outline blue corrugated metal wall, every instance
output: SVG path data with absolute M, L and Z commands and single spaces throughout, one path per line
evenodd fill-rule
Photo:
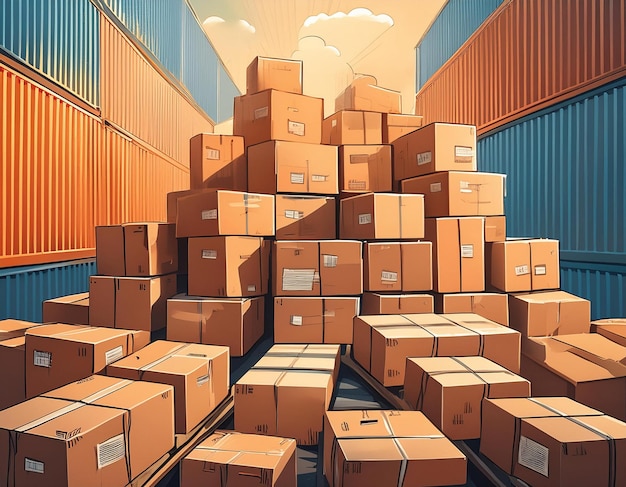
M 478 143 L 479 170 L 506 173 L 507 177 L 507 235 L 549 237 L 560 239 L 563 289 L 592 300 L 593 317 L 625 316 L 626 236 L 626 163 L 626 77 L 608 85 L 510 124 L 482 137 Z
M 234 97 L 239 96 L 240 92 L 237 88 L 227 72 L 224 66 L 220 63 L 218 67 L 218 83 L 220 96 L 218 102 L 218 119 L 221 121 L 226 120 L 233 117 L 234 105 Z
M 50 264 L 0 269 L 0 319 L 13 318 L 37 322 L 41 322 L 42 316 L 42 301 L 60 296 L 89 291 L 89 276 L 96 273 L 95 259 L 83 259 L 81 260 Z
M 60 85 L 94 106 L 99 106 L 100 48 L 99 43 L 100 33 L 99 12 L 89 0 L 3 0 L 0 4 L 0 49 L 50 78 Z
M 494 10 L 501 4 L 504 0 L 449 0 L 422 38 L 416 49 L 416 93 L 433 74 L 456 52 Z

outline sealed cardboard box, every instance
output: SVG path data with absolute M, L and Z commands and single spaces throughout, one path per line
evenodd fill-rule
M 178 238 L 226 235 L 231 236 L 273 236 L 275 231 L 274 216 L 274 195 L 219 190 L 198 193 L 184 197 L 178 200 L 176 227 L 176 234 Z
M 246 147 L 270 140 L 279 140 L 317 144 L 321 144 L 321 129 L 323 117 L 323 99 L 297 94 L 274 90 L 265 90 L 254 94 L 235 97 L 233 131 L 235 135 L 244 137 Z
M 246 72 L 246 94 L 253 94 L 264 90 L 271 89 L 298 94 L 302 94 L 302 81 L 303 63 L 301 60 L 273 58 L 258 56 L 248 65 Z
M 245 483 L 245 479 L 263 479 L 262 483 L 267 487 L 295 486 L 297 482 L 296 443 L 293 439 L 241 433 L 230 431 L 217 431 L 193 449 L 180 463 L 180 487 L 207 486 L 238 487 Z M 207 468 L 208 464 L 220 468 Z
M 480 218 L 468 217 L 464 218 L 447 218 L 425 219 L 425 238 L 433 243 L 433 289 L 439 293 L 480 292 L 485 291 L 484 219 Z
M 434 313 L 434 303 L 433 296 L 429 294 L 385 294 L 370 292 L 365 292 L 361 300 L 361 315 L 368 315 L 410 314 Z
M 176 274 L 148 278 L 128 277 L 90 276 L 90 285 L 89 325 L 132 330 L 154 331 L 162 329 L 166 326 L 165 316 L 167 299 L 176 294 Z
M 296 193 L 329 195 L 338 194 L 338 153 L 336 147 L 327 145 L 272 140 L 248 147 L 248 187 L 250 191 L 273 194 L 278 193 Z
M 495 242 L 502 241 L 506 240 L 506 216 L 486 216 L 485 219 L 485 242 Z
M 604 336 L 612 341 L 626 347 L 626 318 L 614 318 L 612 319 L 604 319 L 591 322 L 591 330 L 593 333 L 597 333 Z
M 511 294 L 508 299 L 511 312 L 511 327 L 521 332 L 523 336 L 545 336 L 573 334 L 590 332 L 591 313 L 590 308 L 591 303 L 587 300 L 563 291 L 555 291 L 551 292 L 542 292 L 523 294 Z
M 421 411 L 449 438 L 453 440 L 475 439 L 480 437 L 481 427 L 481 404 L 484 397 L 491 398 L 529 397 L 531 392 L 530 382 L 489 360 L 479 356 L 473 357 L 443 357 L 407 358 L 406 372 L 404 386 L 404 400 L 413 408 Z
M 51 324 L 28 329 L 25 334 L 26 360 L 26 396 L 30 398 L 67 384 L 87 377 L 104 370 L 106 366 L 146 346 L 150 340 L 150 333 L 142 331 L 118 330 L 77 325 Z
M 243 137 L 217 134 L 203 134 L 194 135 L 190 140 L 190 190 L 206 188 L 213 189 L 224 189 L 238 191 L 247 191 L 247 167 Z
M 509 299 L 507 294 L 495 293 L 462 293 L 458 294 L 435 294 L 435 311 L 438 313 L 474 313 L 501 325 L 505 326 L 509 326 Z
M 276 240 L 313 240 L 336 239 L 337 235 L 336 226 L 336 201 L 334 197 L 303 195 L 276 195 Z
M 213 191 L 213 189 L 198 189 L 194 190 L 187 190 L 171 192 L 167 193 L 166 199 L 167 209 L 167 223 L 176 223 L 178 203 L 178 200 L 184 197 L 192 195 L 203 192 Z
M 134 478 L 147 469 L 174 447 L 174 391 L 172 386 L 147 382 L 134 381 L 98 375 L 94 375 L 46 393 L 44 397 L 77 402 L 127 411 L 127 421 L 130 426 L 126 437 L 129 460 L 130 477 Z
M 335 110 L 362 110 L 385 113 L 401 113 L 402 98 L 400 92 L 378 86 L 376 77 L 368 75 L 362 75 L 353 80 L 351 84 L 335 99 Z
M 324 420 L 324 475 L 330 487 L 352 487 L 394 485 L 401 487 L 417 487 L 459 485 L 466 484 L 467 467 L 466 456 L 448 439 L 419 411 L 366 410 L 327 411 Z
M 560 284 L 559 249 L 559 241 L 550 239 L 508 239 L 504 241 L 491 243 L 487 246 L 488 250 L 487 254 L 490 261 L 490 284 L 497 289 L 507 292 L 515 292 L 558 289 Z
M 390 145 L 344 145 L 339 147 L 339 190 L 355 192 L 392 192 L 392 158 Z
M 178 262 L 178 250 L 175 231 L 175 225 L 167 223 L 127 223 L 122 225 L 102 226 L 96 226 L 96 257 L 97 273 L 102 275 L 119 276 L 131 276 L 142 277 L 162 275 L 177 271 Z
M 197 296 L 220 297 L 247 297 L 263 295 L 267 292 L 269 271 L 269 243 L 260 237 L 228 236 L 230 237 L 201 237 L 189 238 L 188 243 L 189 274 L 188 279 L 188 294 Z
M 364 254 L 364 290 L 369 291 L 401 291 L 405 292 L 420 291 L 431 291 L 433 286 L 432 271 L 432 242 L 383 242 L 365 243 Z
M 180 434 L 189 433 L 207 416 L 213 411 L 228 394 L 230 378 L 230 367 L 228 347 L 197 344 L 189 344 L 159 340 L 130 355 L 106 367 L 107 376 L 173 385 L 174 391 L 175 419 L 175 433 Z
M 338 146 L 352 144 L 382 144 L 382 121 L 380 113 L 363 111 L 341 110 L 323 120 L 322 137 L 322 143 L 325 144 Z
M 325 344 L 274 344 L 256 364 L 254 364 L 253 369 L 292 370 L 309 370 L 330 372 L 334 384 L 337 381 L 341 359 L 341 349 L 340 345 Z
M 383 144 L 390 144 L 395 140 L 400 137 L 416 130 L 422 126 L 423 122 L 423 116 L 404 114 L 398 114 L 382 113 Z
M 374 240 L 378 239 L 391 240 L 416 239 L 424 238 L 424 202 L 423 195 L 404 195 L 389 193 L 369 193 L 340 200 L 340 238 L 344 238 L 364 240 Z
M 228 346 L 231 357 L 239 357 L 245 355 L 264 334 L 264 297 L 244 298 L 205 298 L 181 294 L 169 299 L 167 303 L 167 339 L 173 341 Z
M 476 130 L 474 126 L 468 125 L 440 123 L 432 123 L 399 138 L 393 141 L 394 151 L 394 180 L 398 181 L 436 172 L 447 171 L 476 171 Z
M 274 242 L 272 252 L 273 296 L 341 296 L 360 295 L 363 290 L 363 274 L 362 243 L 358 241 L 346 240 L 330 240 L 326 241 L 280 241 Z
M 2 384 L 2 394 L 0 394 L 0 410 L 4 409 L 24 401 L 26 399 L 25 382 L 25 340 L 24 335 L 27 330 L 39 324 L 24 321 L 8 319 L 9 320 L 0 320 L 0 384 Z
M 401 189 L 403 193 L 423 194 L 425 199 L 425 217 L 504 215 L 505 184 L 506 176 L 502 174 L 475 172 L 445 171 L 404 180 L 401 183 Z
M 275 297 L 274 302 L 274 343 L 310 343 L 351 344 L 353 333 L 353 320 L 359 313 L 359 297 Z
M 83 324 L 89 324 L 89 293 L 80 293 L 51 299 L 43 302 L 42 311 L 42 321 L 52 323 Z

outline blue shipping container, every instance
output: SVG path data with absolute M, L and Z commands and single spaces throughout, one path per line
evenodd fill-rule
M 224 66 L 220 62 L 218 69 L 219 73 L 218 80 L 218 91 L 219 95 L 218 102 L 218 117 L 217 121 L 221 122 L 233 117 L 234 105 L 234 98 L 241 95 L 241 94 L 229 75 Z

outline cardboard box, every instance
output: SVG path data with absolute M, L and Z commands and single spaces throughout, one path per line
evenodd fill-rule
M 490 243 L 487 247 L 490 264 L 490 285 L 498 289 L 507 292 L 517 292 L 556 289 L 560 287 L 559 241 L 550 239 L 507 239 L 506 241 Z
M 424 238 L 424 202 L 423 195 L 404 195 L 389 193 L 369 193 L 340 200 L 340 238 L 347 238 L 365 240 L 386 239 L 390 240 L 419 239 Z
M 154 331 L 162 329 L 166 326 L 165 316 L 167 299 L 175 295 L 177 290 L 175 273 L 163 276 L 147 278 L 96 276 L 90 276 L 90 292 L 89 325 L 132 330 Z
M 511 327 L 521 332 L 523 336 L 545 336 L 590 333 L 591 309 L 591 303 L 587 300 L 563 291 L 555 291 L 553 292 L 541 292 L 526 294 L 511 294 L 508 299 L 511 312 Z
M 336 239 L 337 235 L 336 224 L 336 201 L 334 197 L 302 195 L 276 195 L 276 240 L 315 240 Z
M 322 143 L 325 144 L 338 146 L 352 144 L 382 144 L 382 119 L 380 113 L 361 111 L 343 110 L 337 112 L 323 120 L 322 133 Z
M 297 484 L 296 443 L 293 439 L 247 434 L 230 431 L 217 431 L 193 449 L 180 463 L 180 487 L 191 487 L 199 485 L 209 486 L 240 487 L 249 479 L 253 482 L 259 478 L 265 487 L 295 486 Z M 220 468 L 207 468 L 207 464 L 212 466 Z
M 506 240 L 506 216 L 486 216 L 485 219 L 485 242 L 497 242 Z
M 382 118 L 383 144 L 390 144 L 395 140 L 400 137 L 416 130 L 422 126 L 423 122 L 423 116 L 404 114 L 393 114 L 383 113 Z
M 253 365 L 253 369 L 324 371 L 330 373 L 334 384 L 337 380 L 341 361 L 341 345 L 327 344 L 274 344 L 257 363 Z
M 626 347 L 626 318 L 614 318 L 612 319 L 608 319 L 596 320 L 591 322 L 591 330 L 593 333 L 597 333 L 609 339 L 614 342 Z
M 392 192 L 392 157 L 390 145 L 344 145 L 339 147 L 339 190 L 344 191 L 369 192 Z
M 346 240 L 330 240 L 326 241 L 275 241 L 272 248 L 273 296 L 339 296 L 360 295 L 363 291 L 363 272 L 362 243 L 358 241 Z
M 410 314 L 434 313 L 434 303 L 433 296 L 429 294 L 383 294 L 371 292 L 365 292 L 361 300 L 361 315 L 368 315 Z
M 310 343 L 351 344 L 353 335 L 353 320 L 359 313 L 359 297 L 354 297 L 275 297 L 274 302 L 274 343 Z
M 190 238 L 188 242 L 189 256 L 188 294 L 198 296 L 221 297 L 245 297 L 258 296 L 267 293 L 269 273 L 269 242 L 260 237 L 228 236 L 230 237 L 202 237 Z M 212 275 L 212 280 L 206 277 Z
M 402 101 L 401 92 L 377 86 L 377 82 L 375 76 L 365 75 L 361 75 L 352 81 L 352 82 L 341 94 L 336 97 L 335 106 L 335 111 L 346 110 L 362 110 L 385 113 L 401 113 L 402 107 Z
M 211 413 L 229 393 L 230 373 L 229 353 L 227 347 L 198 344 L 189 344 L 159 340 L 150 344 L 138 352 L 107 366 L 106 371 L 107 376 L 172 385 L 174 389 L 175 421 L 175 433 L 180 434 L 189 433 Z
M 246 354 L 263 335 L 264 331 L 264 297 L 244 298 L 224 298 L 220 299 L 189 296 L 183 294 L 175 296 L 167 301 L 167 340 L 194 343 L 227 346 L 231 357 L 240 357 Z
M 278 140 L 321 144 L 321 129 L 323 117 L 323 99 L 297 94 L 274 90 L 266 90 L 253 94 L 241 96 L 234 98 L 234 116 L 233 129 L 234 135 L 244 136 L 246 147 L 270 140 Z
M 101 275 L 145 277 L 169 274 L 177 271 L 178 265 L 178 250 L 175 232 L 175 225 L 167 223 L 127 223 L 122 225 L 96 226 L 96 257 L 97 273 Z
M 248 187 L 250 191 L 273 194 L 278 193 L 296 193 L 330 195 L 338 194 L 338 155 L 337 148 L 329 145 L 317 145 L 308 143 L 279 141 L 273 140 L 248 147 Z
M 217 134 L 198 134 L 190 139 L 190 190 L 206 188 L 213 189 L 224 189 L 238 191 L 247 191 L 247 165 L 243 137 Z
M 166 199 L 167 201 L 167 222 L 175 224 L 177 216 L 178 200 L 184 197 L 196 194 L 203 192 L 210 192 L 214 189 L 196 189 L 194 190 L 187 190 L 171 192 L 167 193 Z
M 495 293 L 464 293 L 460 294 L 435 294 L 435 311 L 438 313 L 474 313 L 501 325 L 505 326 L 509 326 L 509 299 L 507 294 Z
M 623 446 L 626 436 L 626 424 L 564 397 L 551 398 L 485 399 L 483 403 L 483 424 L 480 447 L 481 452 L 507 473 L 533 485 L 544 486 L 561 485 L 565 486 L 610 485 L 622 485 L 626 480 L 622 469 L 618 467 L 626 460 Z
M 106 366 L 146 346 L 150 340 L 150 332 L 112 329 L 77 325 L 51 324 L 28 329 L 25 334 L 26 360 L 26 397 L 31 398 L 70 383 L 87 377 L 104 370 Z
M 401 291 L 405 292 L 418 291 L 431 291 L 433 286 L 432 271 L 432 242 L 377 242 L 375 243 L 365 243 L 364 254 L 364 290 L 369 291 Z
M 24 401 L 26 399 L 25 382 L 25 340 L 24 335 L 27 330 L 39 324 L 18 320 L 8 319 L 6 320 L 0 320 L 0 384 L 2 384 L 2 394 L 0 394 L 0 410 L 4 409 Z
M 425 219 L 425 238 L 433 243 L 433 289 L 440 293 L 481 292 L 485 290 L 484 220 L 480 218 L 468 217 L 464 218 L 447 218 Z
M 82 293 L 64 296 L 47 300 L 43 302 L 42 311 L 42 322 L 56 323 L 79 324 L 89 324 L 89 293 Z
M 300 60 L 271 58 L 258 56 L 248 65 L 246 72 L 246 94 L 253 94 L 264 90 L 271 89 L 298 94 L 302 94 L 302 84 L 303 62 Z
M 466 484 L 467 468 L 466 456 L 419 411 L 384 411 L 378 410 L 362 411 L 341 411 L 327 411 L 324 421 L 324 474 L 330 487 L 350 487 L 396 485 L 400 487 L 417 487 L 459 485 Z
M 45 397 L 123 410 L 127 412 L 127 420 L 129 427 L 125 439 L 127 443 L 130 477 L 134 478 L 146 470 L 174 447 L 174 391 L 172 386 L 146 382 L 133 381 L 99 375 L 94 375 L 84 379 L 46 393 Z
M 216 190 L 189 195 L 178 200 L 176 227 L 176 234 L 177 238 L 227 235 L 232 236 L 239 235 L 246 236 L 273 236 L 275 232 L 274 211 L 274 196 L 270 195 L 230 191 Z
M 407 358 L 406 372 L 404 386 L 404 400 L 413 408 L 421 411 L 449 438 L 453 440 L 480 439 L 481 427 L 481 405 L 483 398 L 528 397 L 531 392 L 531 385 L 529 381 L 509 371 L 503 367 L 483 357 L 445 357 Z
M 403 193 L 423 194 L 425 199 L 425 217 L 504 215 L 504 204 L 506 175 L 492 173 L 447 171 L 422 176 L 401 181 L 401 189 Z
M 432 123 L 399 138 L 393 141 L 394 151 L 394 180 L 398 181 L 435 172 L 448 171 L 477 171 L 476 154 L 476 128 L 471 125 L 440 123 Z

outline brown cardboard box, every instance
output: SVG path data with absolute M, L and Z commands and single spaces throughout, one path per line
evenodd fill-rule
M 112 329 L 77 325 L 51 324 L 28 329 L 25 334 L 26 360 L 26 397 L 30 398 L 104 370 L 106 366 L 146 346 L 150 340 L 150 332 Z
M 248 187 L 250 191 L 273 194 L 278 193 L 297 193 L 331 195 L 338 194 L 338 155 L 337 148 L 332 146 L 297 142 L 278 141 L 272 140 L 248 147 Z
M 486 216 L 485 219 L 485 242 L 495 242 L 502 241 L 506 240 L 506 216 Z
M 274 343 L 308 343 L 351 344 L 353 333 L 353 320 L 359 313 L 359 297 L 354 297 L 275 297 L 274 302 Z
M 206 486 L 241 487 L 260 479 L 265 487 L 288 487 L 297 485 L 296 443 L 293 439 L 247 434 L 230 431 L 217 431 L 191 451 L 180 463 L 180 487 Z M 207 468 L 208 465 L 221 468 Z
M 626 425 L 622 422 L 563 397 L 546 398 L 508 399 L 483 400 L 483 423 L 480 451 L 506 472 L 532 485 L 545 486 L 561 485 L 566 486 L 621 485 L 626 482 L 622 466 L 625 460 Z
M 341 345 L 317 344 L 274 344 L 256 364 L 254 364 L 253 369 L 326 371 L 331 374 L 334 384 L 337 380 L 341 361 Z
M 384 294 L 369 292 L 365 292 L 361 300 L 361 315 L 368 315 L 410 314 L 434 313 L 434 305 L 433 296 L 429 294 Z
M 184 197 L 196 194 L 203 192 L 210 192 L 214 189 L 197 189 L 195 190 L 187 190 L 171 192 L 167 193 L 166 199 L 167 201 L 167 223 L 176 223 L 178 203 L 178 200 Z
M 134 478 L 147 469 L 175 446 L 174 441 L 174 391 L 172 386 L 146 382 L 133 381 L 97 375 L 89 377 L 46 393 L 44 397 L 77 402 L 127 411 L 127 420 L 130 427 L 125 438 L 129 455 L 130 478 Z
M 404 195 L 389 193 L 369 193 L 340 200 L 340 238 L 348 238 L 364 240 L 387 239 L 391 240 L 414 239 L 424 238 L 424 204 L 423 195 Z
M 344 145 L 339 147 L 339 191 L 370 192 L 392 192 L 392 158 L 390 145 Z
M 352 81 L 352 83 L 335 99 L 335 110 L 362 110 L 385 113 L 401 113 L 402 101 L 401 92 L 377 86 L 377 82 L 375 77 L 368 75 L 361 75 Z
M 233 131 L 235 135 L 244 137 L 246 147 L 270 140 L 279 140 L 317 144 L 321 144 L 321 128 L 323 117 L 323 99 L 274 90 L 265 90 L 258 93 L 236 97 L 234 101 L 234 116 Z
M 441 171 L 476 171 L 476 127 L 469 125 L 438 123 L 432 123 L 399 138 L 393 142 L 394 150 L 394 180 L 399 181 L 414 177 Z
M 467 464 L 464 454 L 434 426 L 420 411 L 384 411 L 376 410 L 364 411 L 342 411 L 327 411 L 324 421 L 324 474 L 330 487 L 355 487 L 397 485 L 401 487 L 422 487 L 466 484 Z
M 273 236 L 275 232 L 274 215 L 275 208 L 273 195 L 259 194 L 219 190 L 198 193 L 178 199 L 176 227 L 176 234 L 177 238 L 227 235 L 232 236 L 238 235 L 249 236 Z
M 431 291 L 433 286 L 432 273 L 432 242 L 376 242 L 374 243 L 365 243 L 364 254 L 364 290 L 369 291 L 401 291 L 405 292 L 420 291 Z
M 247 167 L 243 137 L 215 134 L 198 134 L 190 139 L 190 190 L 206 188 L 213 189 L 224 189 L 238 191 L 247 191 Z
M 406 372 L 404 386 L 404 399 L 411 407 L 421 411 L 449 438 L 453 440 L 475 439 L 480 437 L 481 429 L 481 405 L 483 398 L 528 397 L 532 391 L 530 382 L 495 363 L 482 357 L 445 357 L 407 358 Z
M 132 330 L 155 331 L 166 327 L 165 315 L 167 299 L 176 294 L 176 274 L 170 274 L 163 276 L 147 278 L 96 276 L 90 276 L 90 292 L 89 325 Z
M 323 120 L 322 137 L 322 143 L 324 144 L 340 146 L 350 144 L 382 144 L 382 121 L 380 113 L 361 111 L 341 110 Z
M 97 273 L 103 275 L 144 277 L 168 274 L 177 271 L 178 250 L 175 232 L 175 225 L 167 223 L 127 223 L 122 225 L 102 226 L 96 226 L 96 255 Z
M 423 122 L 423 116 L 404 114 L 390 114 L 384 113 L 382 117 L 383 143 L 386 144 L 390 144 L 395 140 L 400 137 L 416 130 L 422 126 Z
M 490 243 L 487 247 L 490 261 L 490 285 L 505 292 L 515 292 L 558 289 L 560 284 L 559 249 L 559 241 L 550 239 L 507 239 L 506 241 Z
M 47 300 L 43 302 L 42 311 L 42 322 L 56 323 L 79 324 L 89 324 L 89 293 L 82 293 L 64 296 Z
M 199 296 L 226 297 L 247 297 L 263 295 L 267 292 L 269 271 L 269 242 L 260 237 L 228 236 L 230 237 L 202 237 L 190 238 L 188 242 L 189 256 L 188 294 Z M 211 279 L 206 278 L 211 275 Z
M 468 218 L 447 218 L 425 219 L 425 239 L 433 242 L 433 289 L 440 293 L 481 292 L 485 290 L 484 235 L 484 219 L 480 218 L 466 217 Z
M 505 326 L 509 326 L 509 299 L 507 294 L 495 293 L 465 293 L 461 294 L 435 294 L 435 311 L 438 313 L 474 313 L 501 325 Z
M 313 240 L 336 239 L 337 235 L 336 226 L 336 201 L 334 197 L 303 195 L 276 195 L 276 240 Z
M 138 352 L 107 366 L 106 371 L 107 376 L 173 385 L 174 391 L 175 419 L 175 433 L 180 434 L 189 433 L 207 416 L 212 412 L 229 393 L 230 367 L 228 347 L 197 344 L 189 344 L 159 340 L 150 344 Z
M 180 294 L 168 300 L 167 305 L 167 340 L 184 342 L 228 346 L 231 357 L 240 357 L 246 354 L 263 335 L 264 331 L 264 297 L 244 298 L 204 298 Z
M 626 318 L 614 318 L 612 319 L 608 319 L 596 320 L 591 322 L 591 330 L 593 333 L 597 333 L 604 336 L 614 342 L 626 347 Z
M 563 335 L 581 333 L 590 333 L 591 314 L 590 309 L 591 303 L 587 300 L 562 291 L 555 291 L 551 292 L 540 292 L 525 294 L 511 294 L 508 299 L 511 312 L 511 327 L 521 332 L 523 336 L 540 336 Z
M 29 322 L 10 319 L 6 320 L 0 320 L 0 384 L 2 384 L 2 394 L 0 394 L 0 410 L 4 409 L 24 401 L 26 399 L 25 382 L 25 340 L 24 335 L 27 329 L 37 326 L 39 324 Z
M 362 243 L 358 241 L 344 240 L 330 240 L 326 241 L 284 241 L 274 242 L 272 252 L 273 296 L 339 296 L 360 295 L 363 291 Z
M 253 94 L 264 90 L 271 89 L 298 94 L 302 94 L 302 81 L 303 63 L 301 60 L 273 58 L 257 56 L 248 66 L 246 72 L 246 94 Z

